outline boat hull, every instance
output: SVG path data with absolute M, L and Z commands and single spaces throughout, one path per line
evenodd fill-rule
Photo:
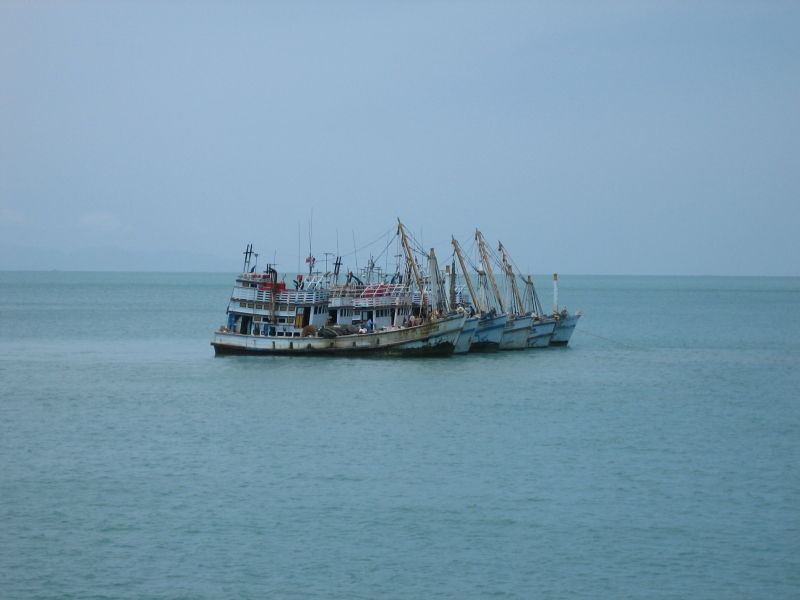
M 477 317 L 467 317 L 455 345 L 454 354 L 461 355 L 469 352 L 479 320 Z
M 217 355 L 285 355 L 298 356 L 321 355 L 352 356 L 427 357 L 446 357 L 452 355 L 466 317 L 465 315 L 454 315 L 415 327 L 327 338 L 321 337 L 292 337 L 256 336 L 217 331 L 211 344 L 214 348 Z
M 527 343 L 527 348 L 541 348 L 548 347 L 556 325 L 555 320 L 544 320 L 542 321 L 534 321 L 528 336 Z
M 500 350 L 521 350 L 525 349 L 529 332 L 531 328 L 532 318 L 530 315 L 525 317 L 517 317 L 506 322 L 500 342 L 499 347 Z
M 503 314 L 492 317 L 484 317 L 479 320 L 469 350 L 470 353 L 483 352 L 494 352 L 498 351 L 503 332 L 508 316 L 507 314 Z
M 562 317 L 558 320 L 550 340 L 550 346 L 566 346 L 568 343 L 580 317 L 580 314 L 575 314 Z

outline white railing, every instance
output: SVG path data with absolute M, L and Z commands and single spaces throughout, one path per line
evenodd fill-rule
M 328 294 L 327 290 L 321 289 L 313 290 L 287 290 L 278 292 L 275 296 L 275 302 L 279 304 L 313 304 L 323 302 L 328 299 Z M 272 300 L 272 292 L 268 290 L 259 290 L 251 288 L 245 288 L 235 287 L 232 296 L 231 300 L 270 303 Z

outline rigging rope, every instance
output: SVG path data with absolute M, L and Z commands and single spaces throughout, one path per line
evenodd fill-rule
M 370 242 L 360 248 L 356 249 L 352 252 L 342 254 L 341 257 L 343 258 L 355 254 L 359 251 L 363 250 L 371 246 L 379 241 L 386 235 L 392 231 L 392 228 L 387 230 L 387 233 L 382 233 L 376 238 Z
M 629 345 L 624 343 L 592 333 L 577 327 L 575 327 L 575 329 L 592 336 L 597 337 L 604 340 L 623 345 L 624 346 L 632 349 L 632 346 Z

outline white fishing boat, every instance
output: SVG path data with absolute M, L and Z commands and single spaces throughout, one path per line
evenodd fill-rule
M 446 267 L 446 274 L 449 279 L 449 304 L 451 311 L 462 311 L 466 313 L 474 312 L 471 308 L 469 301 L 465 298 L 465 286 L 459 285 L 457 281 L 456 257 L 454 251 L 452 266 Z M 468 353 L 479 321 L 478 316 L 470 315 L 466 319 L 453 354 L 462 355 Z
M 278 355 L 326 355 L 359 356 L 428 357 L 452 355 L 466 315 L 456 314 L 425 322 L 420 325 L 375 331 L 371 333 L 342 335 L 331 338 L 318 336 L 292 337 L 235 333 L 222 328 L 214 333 L 213 345 L 217 355 L 233 354 Z
M 556 320 L 544 314 L 530 275 L 528 275 L 525 284 L 525 291 L 523 297 L 523 304 L 526 310 L 532 317 L 532 323 L 526 345 L 527 348 L 544 348 L 549 346 L 552 335 L 556 325 Z
M 469 313 L 471 307 L 464 294 L 465 292 L 464 286 L 459 285 L 457 281 L 457 274 L 455 253 L 454 252 L 452 266 L 446 266 L 446 275 L 449 285 L 449 300 L 448 304 L 450 312 L 460 312 Z M 462 330 L 455 347 L 454 354 L 459 355 L 463 355 L 468 353 L 480 318 L 473 316 L 467 316 Z
M 472 313 L 469 318 L 474 324 L 474 329 L 468 340 L 462 338 L 458 341 L 462 348 L 466 345 L 468 352 L 479 353 L 494 352 L 498 351 L 508 315 L 504 314 L 499 314 L 491 305 L 485 284 L 483 297 L 479 298 L 472 285 L 469 273 L 466 267 L 459 243 L 453 236 L 451 242 L 454 247 L 454 253 L 459 261 L 472 302 Z
M 466 316 L 465 321 L 454 350 L 454 354 L 459 355 L 467 354 L 469 352 L 475 337 L 475 333 L 479 322 L 479 318 Z
M 533 318 L 531 328 L 526 345 L 527 348 L 547 348 L 550 344 L 551 338 L 556 325 L 556 320 L 547 317 Z
M 511 260 L 501 242 L 499 242 L 498 250 L 501 254 L 501 265 L 505 273 L 504 287 L 506 298 L 506 306 L 509 314 L 514 316 L 516 327 L 514 332 L 509 334 L 509 349 L 526 349 L 535 313 L 527 309 L 518 287 Z M 503 341 L 501 341 L 501 349 L 503 349 Z
M 580 311 L 570 315 L 566 309 L 559 312 L 558 293 L 558 281 L 557 274 L 554 274 L 554 312 L 553 316 L 556 321 L 556 324 L 550 340 L 550 345 L 555 346 L 567 346 L 581 315 Z
M 499 344 L 498 350 L 523 350 L 526 345 L 527 337 L 531 324 L 531 318 L 508 306 L 501 295 L 491 267 L 491 262 L 481 232 L 476 230 L 476 239 L 478 246 L 478 250 L 484 272 L 490 283 L 500 314 L 505 313 L 507 317 Z M 509 292 L 507 286 L 505 291 Z
M 321 277 L 310 277 L 294 290 L 287 289 L 284 283 L 277 281 L 277 272 L 270 265 L 261 274 L 249 266 L 253 246 L 248 246 L 242 275 L 237 277 L 228 307 L 228 322 L 217 330 L 211 343 L 217 354 L 391 356 L 425 357 L 432 356 L 451 356 L 466 318 L 466 313 L 445 314 L 428 306 L 425 293 L 419 317 L 410 317 L 412 292 L 408 286 L 368 286 L 351 294 L 338 293 L 333 296 Z M 419 290 L 424 288 L 401 222 L 398 227 Z M 372 312 L 372 330 L 353 326 L 357 311 L 359 317 Z

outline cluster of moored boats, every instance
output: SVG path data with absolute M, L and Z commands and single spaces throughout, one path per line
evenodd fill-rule
M 309 255 L 309 275 L 297 275 L 290 289 L 271 264 L 261 271 L 251 261 L 254 254 L 251 244 L 246 249 L 243 272 L 236 279 L 227 312 L 227 323 L 216 330 L 212 344 L 217 354 L 256 354 L 385 356 L 442 356 L 567 345 L 581 314 L 558 310 L 558 281 L 554 274 L 554 309 L 552 314 L 545 314 L 530 276 L 521 275 L 501 243 L 496 251 L 488 249 L 480 230 L 475 235 L 478 264 L 472 264 L 453 237 L 453 262 L 441 270 L 433 248 L 427 254 L 416 245 L 402 223 L 398 222 L 397 237 L 403 259 L 392 276 L 377 274 L 370 267 L 359 277 L 350 272 L 340 284 L 341 257 L 337 257 L 332 271 L 314 272 L 314 259 Z M 421 253 L 428 260 L 424 269 L 418 260 Z M 492 264 L 499 268 L 499 278 L 495 277 Z

